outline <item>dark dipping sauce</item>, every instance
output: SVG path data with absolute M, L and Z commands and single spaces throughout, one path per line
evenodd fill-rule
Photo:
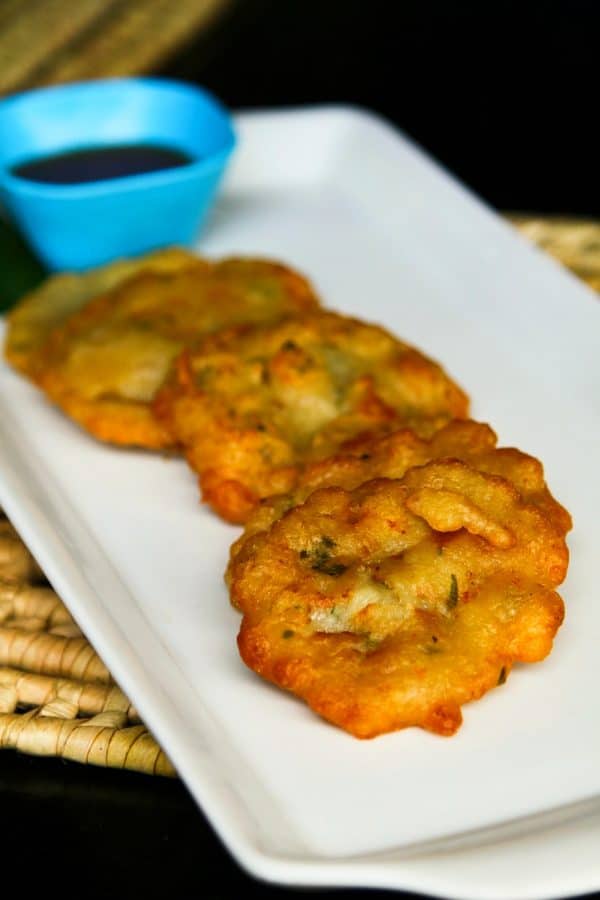
M 12 174 L 24 179 L 39 183 L 55 185 L 66 185 L 87 183 L 156 172 L 185 166 L 192 162 L 193 158 L 178 150 L 150 144 L 139 144 L 135 145 L 118 145 L 91 147 L 32 159 L 18 164 L 11 169 Z

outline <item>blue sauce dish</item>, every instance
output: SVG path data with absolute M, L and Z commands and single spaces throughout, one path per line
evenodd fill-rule
M 236 142 L 230 114 L 209 92 L 190 84 L 155 77 L 102 80 L 33 90 L 0 101 L 0 189 L 3 206 L 43 262 L 51 269 L 83 269 L 125 256 L 133 256 L 170 244 L 190 245 L 195 241 L 210 208 Z

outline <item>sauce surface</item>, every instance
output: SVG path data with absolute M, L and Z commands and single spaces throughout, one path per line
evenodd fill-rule
M 39 183 L 61 185 L 86 183 L 155 172 L 184 166 L 192 162 L 192 158 L 181 151 L 167 147 L 148 144 L 115 145 L 84 148 L 36 158 L 19 163 L 11 169 L 11 174 Z

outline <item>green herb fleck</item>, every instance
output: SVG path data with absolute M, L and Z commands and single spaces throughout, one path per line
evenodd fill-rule
M 507 676 L 506 667 L 503 666 L 500 671 L 497 683 L 498 686 L 504 684 L 507 678 Z
M 289 629 L 285 629 L 282 633 L 282 638 L 284 639 L 288 639 L 292 638 L 295 634 L 294 630 Z
M 281 346 L 281 350 L 290 351 L 299 349 L 297 344 L 293 340 L 287 339 Z
M 447 601 L 447 609 L 451 610 L 455 608 L 458 602 L 458 586 L 456 576 L 452 573 L 449 593 Z
M 364 652 L 372 652 L 378 648 L 382 641 L 369 635 L 367 635 L 364 642 L 363 646 Z
M 339 563 L 323 561 L 325 562 L 315 563 L 312 567 L 312 569 L 327 575 L 335 577 L 341 576 L 349 568 L 346 565 Z
M 341 576 L 349 567 L 332 559 L 332 549 L 336 547 L 336 542 L 329 536 L 323 534 L 315 547 L 310 550 L 302 549 L 299 552 L 300 559 L 304 560 L 311 559 L 311 569 L 327 575 L 334 576 Z
M 195 377 L 196 383 L 200 388 L 206 388 L 208 385 L 211 378 L 214 374 L 215 370 L 214 366 L 204 366 L 199 370 L 195 373 Z
M 331 549 L 335 546 L 335 542 L 327 536 L 323 536 L 312 552 L 313 564 L 312 568 L 319 570 L 324 566 L 328 565 L 331 559 Z

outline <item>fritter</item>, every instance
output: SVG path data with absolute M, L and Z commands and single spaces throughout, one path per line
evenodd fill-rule
M 117 444 L 153 448 L 167 448 L 172 444 L 171 436 L 152 415 L 150 404 L 168 372 L 173 360 L 187 343 L 210 332 L 239 323 L 272 323 L 288 316 L 301 314 L 318 306 L 316 295 L 307 281 L 291 269 L 270 261 L 233 258 L 215 262 L 197 259 L 176 272 L 143 272 L 93 300 L 54 329 L 36 357 L 31 376 L 58 406 L 97 438 Z
M 452 420 L 428 439 L 420 437 L 407 428 L 382 437 L 378 437 L 318 462 L 308 464 L 300 471 L 295 491 L 266 498 L 257 506 L 245 524 L 244 534 L 235 542 L 231 550 L 232 559 L 253 539 L 254 535 L 266 530 L 287 511 L 303 502 L 316 490 L 324 487 L 337 486 L 351 490 L 368 481 L 378 478 L 402 478 L 409 468 L 422 465 L 436 459 L 453 458 L 467 462 L 479 471 L 504 477 L 519 491 L 521 498 L 539 507 L 548 517 L 563 536 L 571 529 L 571 518 L 566 509 L 554 499 L 545 482 L 543 466 L 539 460 L 514 448 L 496 448 L 497 436 L 489 425 L 469 420 Z
M 563 602 L 554 590 L 566 574 L 568 555 L 564 536 L 541 507 L 526 499 L 507 478 L 483 472 L 460 460 L 445 459 L 409 469 L 402 479 L 374 479 L 351 491 L 338 487 L 321 488 L 255 538 L 233 561 L 230 574 L 232 600 L 244 613 L 237 644 L 244 662 L 259 675 L 303 698 L 316 713 L 358 737 L 366 738 L 414 725 L 441 735 L 452 735 L 461 724 L 461 706 L 505 682 L 515 662 L 536 662 L 550 653 L 554 636 L 563 619 Z
M 357 446 L 370 435 L 406 426 L 428 436 L 453 417 L 464 417 L 468 410 L 468 398 L 438 365 L 378 326 L 330 312 L 321 312 L 266 328 L 243 327 L 213 335 L 182 355 L 153 406 L 157 417 L 183 448 L 189 463 L 198 474 L 203 497 L 225 520 L 243 522 L 263 497 L 291 490 L 297 480 L 299 468 L 308 461 L 323 459 L 348 444 Z
M 127 279 L 142 271 L 163 272 L 175 272 L 195 263 L 197 257 L 181 248 L 173 247 L 136 258 L 118 260 L 102 267 L 78 273 L 61 273 L 50 276 L 39 286 L 23 297 L 7 316 L 7 330 L 4 349 L 5 357 L 11 365 L 23 374 L 30 375 L 36 359 L 36 354 L 54 328 L 96 296 L 110 290 Z

